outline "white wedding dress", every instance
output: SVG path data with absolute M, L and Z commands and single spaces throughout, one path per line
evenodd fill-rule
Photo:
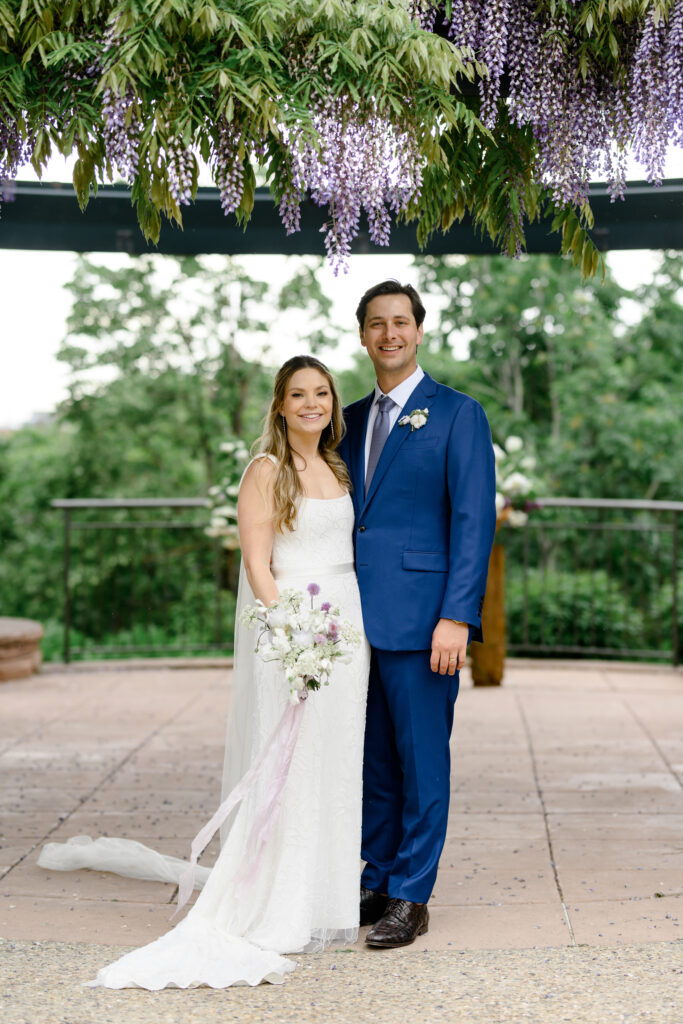
M 238 894 L 236 880 L 244 866 L 244 850 L 267 780 L 257 782 L 223 828 L 221 852 L 212 870 L 198 869 L 197 885 L 204 883 L 196 902 L 179 924 L 160 938 L 101 969 L 93 984 L 111 988 L 138 987 L 152 990 L 203 985 L 220 988 L 236 984 L 280 983 L 295 964 L 280 954 L 324 949 L 332 941 L 355 942 L 358 933 L 363 741 L 370 650 L 365 640 L 346 663 L 336 662 L 329 686 L 311 693 L 302 711 L 303 717 L 277 822 L 264 850 L 257 876 L 245 895 Z M 340 607 L 341 615 L 362 629 L 360 600 L 353 565 L 353 506 L 349 495 L 329 500 L 301 498 L 295 531 L 275 535 L 272 564 L 278 588 L 304 590 L 311 581 L 320 585 L 319 602 L 328 601 Z M 254 651 L 256 634 L 236 625 L 233 701 L 226 748 L 224 796 L 246 771 L 262 749 L 288 704 L 288 688 L 277 662 L 265 662 Z M 48 844 L 38 863 L 51 869 L 87 866 L 144 878 L 177 879 L 183 864 L 127 840 L 99 840 L 93 843 L 82 837 L 71 844 Z M 242 572 L 237 611 L 255 599 Z

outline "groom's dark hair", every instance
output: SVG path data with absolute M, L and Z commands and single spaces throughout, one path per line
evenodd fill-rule
M 374 286 L 366 291 L 359 302 L 356 312 L 356 316 L 361 329 L 363 328 L 368 304 L 375 298 L 382 295 L 404 294 L 410 299 L 415 320 L 418 327 L 423 323 L 426 312 L 419 295 L 415 288 L 409 284 L 401 284 L 397 279 L 388 279 Z

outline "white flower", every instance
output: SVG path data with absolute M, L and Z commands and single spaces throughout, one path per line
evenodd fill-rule
M 416 409 L 404 416 L 400 418 L 398 422 L 399 426 L 403 426 L 410 425 L 412 431 L 422 428 L 427 422 L 429 414 L 429 408 L 423 409 Z
M 311 648 L 307 648 L 299 654 L 296 664 L 297 671 L 303 676 L 307 676 L 316 677 L 320 664 L 317 650 Z
M 528 472 L 533 472 L 536 466 L 536 458 L 532 455 L 525 455 L 520 461 L 520 465 L 522 469 Z
M 312 647 L 314 643 L 313 634 L 311 630 L 292 630 L 292 640 L 299 646 L 305 648 Z
M 527 493 L 531 490 L 531 481 L 524 474 L 517 472 L 513 472 L 501 482 L 502 489 L 509 495 L 523 495 Z
M 226 454 L 233 454 L 238 458 L 245 458 L 247 454 L 247 448 L 243 441 L 239 440 L 231 441 L 222 442 L 219 447 L 220 451 Z
M 283 631 L 287 623 L 287 616 L 284 610 L 279 607 L 275 606 L 267 610 L 266 616 L 269 627 L 274 630 L 283 629 Z
M 496 465 L 505 459 L 506 455 L 505 451 L 501 448 L 498 444 L 494 443 L 493 446 L 494 457 Z
M 228 550 L 237 550 L 240 546 L 239 532 L 236 525 L 231 525 L 222 532 L 222 546 Z
M 521 437 L 514 435 L 510 435 L 505 442 L 505 448 L 507 452 L 511 454 L 520 451 L 523 447 L 523 440 Z
M 521 510 L 510 509 L 507 519 L 510 526 L 515 527 L 520 527 L 525 525 L 528 519 L 527 513 Z
M 502 512 L 506 504 L 506 500 L 503 494 L 496 492 L 495 499 L 495 503 L 496 513 L 499 514 Z

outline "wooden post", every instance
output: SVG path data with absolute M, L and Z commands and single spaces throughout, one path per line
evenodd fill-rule
M 483 643 L 473 643 L 470 647 L 470 659 L 473 682 L 475 686 L 488 686 L 501 685 L 503 679 L 506 648 L 504 594 L 505 558 L 504 546 L 494 543 L 491 553 L 486 593 L 482 614 Z

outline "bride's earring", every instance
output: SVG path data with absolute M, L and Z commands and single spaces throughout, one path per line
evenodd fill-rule
M 286 419 L 284 415 L 282 415 L 282 420 L 283 430 L 285 438 L 287 437 L 287 426 Z
M 333 442 L 335 440 L 335 436 L 334 425 L 332 418 L 330 421 L 330 432 L 331 430 L 330 438 Z

